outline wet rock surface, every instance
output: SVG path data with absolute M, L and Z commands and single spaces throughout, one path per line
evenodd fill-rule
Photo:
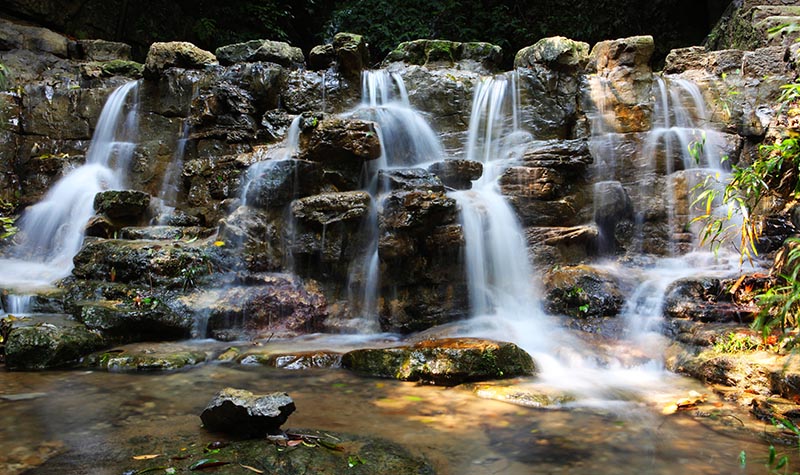
M 6 318 L 2 320 L 2 327 L 5 343 L 5 364 L 8 369 L 17 370 L 37 370 L 73 366 L 77 364 L 81 357 L 106 345 L 106 341 L 99 333 L 89 330 L 83 325 L 60 315 L 38 316 L 12 319 Z
M 216 57 L 210 52 L 203 50 L 188 42 L 163 42 L 161 43 L 154 43 L 150 46 L 145 64 L 144 73 L 146 77 L 156 78 L 167 69 L 173 67 L 177 67 L 187 69 L 201 69 L 217 62 Z
M 172 371 L 197 365 L 206 362 L 208 355 L 204 350 L 176 346 L 172 347 L 162 345 L 160 346 L 138 346 L 118 347 L 88 355 L 82 359 L 81 366 L 87 368 L 105 370 L 111 372 L 157 372 Z
M 255 395 L 249 391 L 232 388 L 225 388 L 215 395 L 203 411 L 200 417 L 206 430 L 253 438 L 282 433 L 280 427 L 296 409 L 293 400 L 288 394 L 279 392 L 263 395 Z
M 342 357 L 342 366 L 361 374 L 448 386 L 452 386 L 466 382 L 516 377 L 535 374 L 536 369 L 535 364 L 530 356 L 514 344 L 487 340 L 462 338 L 456 339 L 427 340 L 405 347 L 355 350 L 347 353 Z
M 571 266 L 552 270 L 543 279 L 545 295 L 545 305 L 548 311 L 559 314 L 564 314 L 576 317 L 599 317 L 616 316 L 622 308 L 625 302 L 623 289 L 630 286 L 624 284 L 610 272 L 588 266 Z
M 77 312 L 74 318 L 85 325 L 89 330 L 98 332 L 105 336 L 108 341 L 126 342 L 137 341 L 155 341 L 184 339 L 190 336 L 193 323 L 193 319 L 187 316 L 178 315 L 163 303 L 151 298 L 144 302 L 142 298 L 135 299 L 131 302 L 105 301 L 79 302 L 75 304 Z
M 305 59 L 301 49 L 283 42 L 267 40 L 252 40 L 247 42 L 228 45 L 218 48 L 215 52 L 216 57 L 222 65 L 229 65 L 237 63 L 250 62 L 258 62 L 262 61 L 276 63 L 288 67 L 297 67 L 302 65 Z

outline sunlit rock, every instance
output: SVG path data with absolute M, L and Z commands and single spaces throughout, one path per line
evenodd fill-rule
M 530 355 L 512 343 L 498 342 L 487 340 L 462 338 L 454 339 L 427 340 L 408 346 L 378 349 L 366 349 L 350 351 L 343 356 L 342 366 L 361 374 L 448 386 L 460 384 L 465 382 L 507 378 L 530 375 L 536 373 L 536 367 Z

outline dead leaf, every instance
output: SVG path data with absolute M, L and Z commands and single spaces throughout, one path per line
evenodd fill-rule
M 149 460 L 154 459 L 162 455 L 160 454 L 148 454 L 144 455 L 139 455 L 131 457 L 135 460 Z
M 263 471 L 255 468 L 254 467 L 242 464 L 240 464 L 240 466 L 246 469 L 258 474 L 262 474 L 266 472 Z

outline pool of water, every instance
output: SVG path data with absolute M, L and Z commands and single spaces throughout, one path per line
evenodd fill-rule
M 361 377 L 340 369 L 281 370 L 272 368 L 235 366 L 213 363 L 171 373 L 128 374 L 93 371 L 0 372 L 0 473 L 63 474 L 120 474 L 136 466 L 131 459 L 135 455 L 173 452 L 189 445 L 205 444 L 219 437 L 201 428 L 199 414 L 215 393 L 227 385 L 259 393 L 284 391 L 293 396 L 297 409 L 284 427 L 309 428 L 381 437 L 403 445 L 413 453 L 427 458 L 440 474 L 546 474 L 569 473 L 617 474 L 675 474 L 766 473 L 762 461 L 768 450 L 758 434 L 758 424 L 746 414 L 715 400 L 712 393 L 692 380 L 671 375 L 650 390 L 626 394 L 603 395 L 604 404 L 583 405 L 579 402 L 555 409 L 536 409 L 478 397 L 466 387 L 445 388 Z M 664 416 L 661 408 L 692 390 L 709 394 L 709 402 L 695 410 Z M 520 388 L 536 386 L 536 379 L 513 380 Z M 747 468 L 740 467 L 739 454 L 744 450 L 749 455 Z M 715 417 L 723 408 L 727 415 Z M 749 430 L 736 430 L 747 423 Z

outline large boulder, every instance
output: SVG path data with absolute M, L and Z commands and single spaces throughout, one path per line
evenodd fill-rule
M 258 62 L 262 61 L 276 63 L 286 67 L 301 67 L 304 63 L 304 56 L 300 48 L 290 46 L 288 43 L 268 40 L 253 40 L 243 43 L 238 43 L 220 47 L 216 49 L 215 54 L 221 65 L 230 65 L 235 63 L 250 62 Z
M 8 318 L 3 319 L 0 328 L 5 339 L 5 364 L 8 369 L 19 370 L 34 370 L 72 366 L 76 365 L 83 356 L 99 349 L 107 344 L 104 338 L 97 332 L 87 329 L 83 324 L 68 319 L 63 316 L 54 315 L 12 319 Z
M 95 195 L 94 202 L 95 215 L 87 226 L 87 235 L 107 238 L 112 237 L 124 227 L 133 226 L 140 226 L 146 224 L 149 219 L 150 195 L 141 191 L 131 190 L 111 190 L 101 192 Z
M 145 346 L 136 346 L 116 347 L 110 350 L 93 353 L 82 358 L 81 367 L 105 370 L 111 372 L 149 372 L 172 371 L 200 364 L 206 361 L 207 357 L 205 352 L 194 348 L 177 346 L 173 344 L 163 344 L 155 345 L 149 344 Z
M 88 40 L 77 40 L 77 47 L 79 55 L 84 59 L 91 61 L 102 61 L 127 60 L 131 60 L 131 46 L 125 43 L 108 41 L 97 39 L 90 39 Z
M 0 50 L 23 49 L 48 53 L 65 58 L 69 55 L 69 39 L 65 36 L 59 34 L 45 28 L 20 24 L 4 18 L 0 19 Z
M 217 58 L 211 53 L 201 49 L 191 43 L 185 42 L 155 42 L 150 47 L 146 59 L 144 73 L 145 77 L 152 79 L 157 79 L 166 69 L 174 67 L 188 69 L 203 69 L 208 66 L 217 63 Z
M 396 62 L 402 62 L 407 64 L 424 66 L 428 68 L 451 68 L 477 72 L 484 74 L 495 72 L 499 67 L 502 57 L 502 49 L 498 46 L 487 43 L 475 42 L 462 43 L 444 40 L 435 40 L 422 39 L 400 43 L 383 61 L 384 66 Z
M 76 310 L 75 319 L 83 323 L 88 329 L 101 333 L 110 341 L 122 342 L 176 340 L 190 338 L 193 325 L 193 318 L 173 312 L 166 304 L 161 302 L 156 298 L 138 296 L 131 302 L 107 301 L 77 302 L 75 306 Z
M 590 81 L 590 87 L 586 88 L 589 92 L 585 109 L 591 112 L 602 105 L 603 109 L 592 113 L 605 114 L 609 111 L 613 111 L 613 120 L 606 124 L 610 132 L 638 132 L 650 130 L 652 114 L 651 96 L 652 76 L 650 61 L 655 48 L 652 36 L 636 36 L 622 39 L 597 42 L 591 51 L 587 70 L 596 74 Z
M 537 371 L 534 362 L 530 355 L 512 343 L 466 338 L 452 339 L 427 340 L 408 346 L 378 349 L 365 349 L 350 351 L 342 357 L 342 366 L 362 374 L 409 381 L 419 381 L 432 384 L 451 386 L 467 382 L 533 375 Z
M 543 38 L 533 45 L 522 49 L 515 55 L 514 68 L 527 68 L 539 64 L 546 66 L 552 70 L 570 73 L 581 72 L 587 63 L 589 54 L 589 44 L 562 37 Z
M 618 315 L 625 302 L 624 285 L 617 277 L 602 269 L 581 265 L 579 266 L 560 267 L 551 271 L 544 277 L 543 282 L 545 294 L 545 306 L 549 312 L 577 317 L 612 317 Z
M 327 301 L 318 288 L 312 283 L 305 283 L 298 279 L 283 275 L 255 275 L 243 282 L 237 282 L 222 289 L 217 289 L 197 291 L 180 297 L 175 304 L 182 315 L 201 315 L 206 323 L 197 329 L 196 337 L 201 338 L 212 337 L 228 340 L 232 338 L 254 338 L 270 336 L 288 337 L 320 331 L 327 314 Z
M 73 273 L 77 278 L 96 280 L 109 280 L 113 282 L 155 284 L 186 288 L 196 286 L 201 278 L 210 273 L 210 257 L 215 247 L 208 242 L 156 241 L 132 241 L 112 239 L 89 239 L 73 259 L 75 266 Z
M 215 395 L 203 411 L 200 417 L 205 428 L 210 431 L 223 432 L 233 435 L 256 438 L 271 435 L 282 434 L 280 427 L 296 409 L 292 398 L 286 393 L 272 393 L 264 395 L 255 395 L 249 391 L 232 388 L 225 388 Z
M 332 44 L 334 54 L 338 63 L 340 74 L 347 78 L 356 80 L 360 79 L 361 71 L 369 67 L 369 52 L 367 48 L 367 44 L 363 36 L 350 33 L 340 32 L 335 35 Z

